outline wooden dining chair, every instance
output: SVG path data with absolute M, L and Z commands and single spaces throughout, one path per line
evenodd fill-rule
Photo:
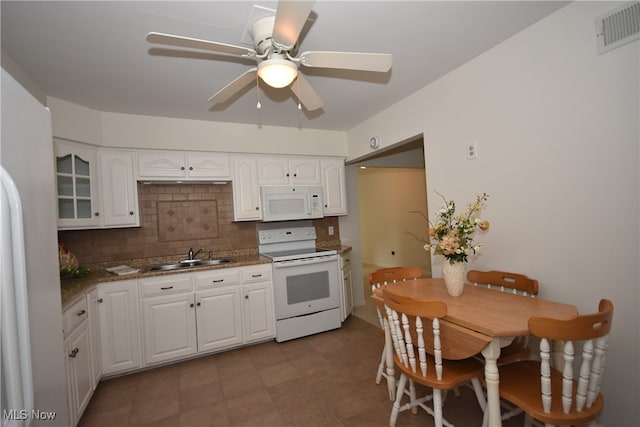
M 597 313 L 578 316 L 569 320 L 563 320 L 541 317 L 532 317 L 528 323 L 531 334 L 540 338 L 540 361 L 529 360 L 516 362 L 500 367 L 500 382 L 499 391 L 502 398 L 521 408 L 525 413 L 525 426 L 531 426 L 532 418 L 546 424 L 544 426 L 587 424 L 595 426 L 595 421 L 603 410 L 604 400 L 600 391 L 613 313 L 613 304 L 608 299 L 601 299 Z M 561 357 L 564 366 L 551 366 L 553 358 L 551 344 L 551 340 L 563 342 L 563 353 Z
M 486 271 L 470 270 L 467 274 L 467 280 L 476 286 L 484 286 L 490 289 L 517 294 L 530 297 L 535 298 L 538 293 L 539 286 L 538 281 L 522 274 L 500 271 Z M 498 365 L 529 359 L 531 355 L 531 350 L 528 345 L 528 337 L 516 337 L 510 345 L 502 349 L 498 361 Z
M 373 293 L 381 286 L 392 283 L 420 278 L 424 272 L 418 267 L 390 267 L 376 270 L 369 275 L 369 282 Z M 380 384 L 383 376 L 387 382 L 390 400 L 394 400 L 395 396 L 396 381 L 392 362 L 387 349 L 387 341 L 385 337 L 385 344 L 382 351 L 381 358 L 376 375 L 376 384 Z M 380 331 L 383 336 L 385 335 L 385 329 L 386 317 L 381 307 L 377 307 L 377 313 L 380 325 Z M 389 363 L 386 362 L 389 358 Z
M 389 422 L 390 427 L 395 427 L 399 412 L 409 410 L 415 414 L 418 406 L 434 417 L 435 426 L 452 425 L 443 418 L 443 392 L 452 389 L 460 383 L 471 381 L 479 404 L 483 412 L 486 410 L 486 400 L 482 390 L 480 379 L 484 373 L 484 365 L 472 356 L 487 345 L 488 337 L 441 319 L 447 315 L 447 305 L 439 300 L 416 300 L 406 297 L 397 297 L 383 289 L 383 299 L 394 347 L 394 362 L 400 373 L 396 394 Z M 415 382 L 430 388 L 430 393 L 418 398 L 416 394 Z M 408 381 L 409 385 L 409 401 L 402 405 Z M 432 404 L 432 408 L 426 404 L 429 400 Z

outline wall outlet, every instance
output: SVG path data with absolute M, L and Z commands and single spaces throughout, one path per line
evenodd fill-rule
M 467 160 L 476 159 L 478 155 L 478 149 L 477 144 L 478 143 L 474 142 L 467 145 Z
M 332 226 L 328 226 L 328 235 L 333 236 L 334 234 L 334 227 Z

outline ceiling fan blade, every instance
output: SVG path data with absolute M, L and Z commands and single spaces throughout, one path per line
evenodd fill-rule
M 370 53 L 346 52 L 312 51 L 301 53 L 299 59 L 301 64 L 308 67 L 343 69 L 382 72 L 388 72 L 392 65 L 392 54 Z
M 314 0 L 306 0 L 302 1 L 279 1 L 272 36 L 273 41 L 276 46 L 285 50 L 291 50 L 295 45 L 299 35 L 312 9 L 315 2 Z
M 228 84 L 209 98 L 208 101 L 214 103 L 221 103 L 226 101 L 249 84 L 250 83 L 256 80 L 256 76 L 257 68 L 252 68 L 241 75 Z
M 303 77 L 301 73 L 298 73 L 297 80 L 292 83 L 290 87 L 300 102 L 308 111 L 312 111 L 323 108 L 323 101 L 311 86 L 307 80 Z
M 204 50 L 242 56 L 255 57 L 257 52 L 254 49 L 246 47 L 210 41 L 161 33 L 152 32 L 147 34 L 146 40 L 151 43 L 162 44 L 187 48 Z

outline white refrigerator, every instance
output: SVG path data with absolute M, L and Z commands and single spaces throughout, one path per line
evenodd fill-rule
M 2 68 L 1 73 L 1 104 L 0 163 L 3 169 L 2 206 L 0 213 L 0 244 L 3 252 L 0 261 L 1 291 L 0 295 L 1 365 L 0 425 L 4 426 L 69 426 L 66 377 L 63 344 L 60 284 L 58 269 L 54 167 L 50 112 Z M 15 186 L 15 195 L 11 195 L 11 181 Z

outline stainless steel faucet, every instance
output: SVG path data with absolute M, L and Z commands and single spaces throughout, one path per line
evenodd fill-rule
M 194 260 L 197 255 L 201 252 L 205 250 L 202 248 L 198 250 L 194 253 L 193 248 L 190 248 L 188 252 L 188 259 L 190 260 Z

